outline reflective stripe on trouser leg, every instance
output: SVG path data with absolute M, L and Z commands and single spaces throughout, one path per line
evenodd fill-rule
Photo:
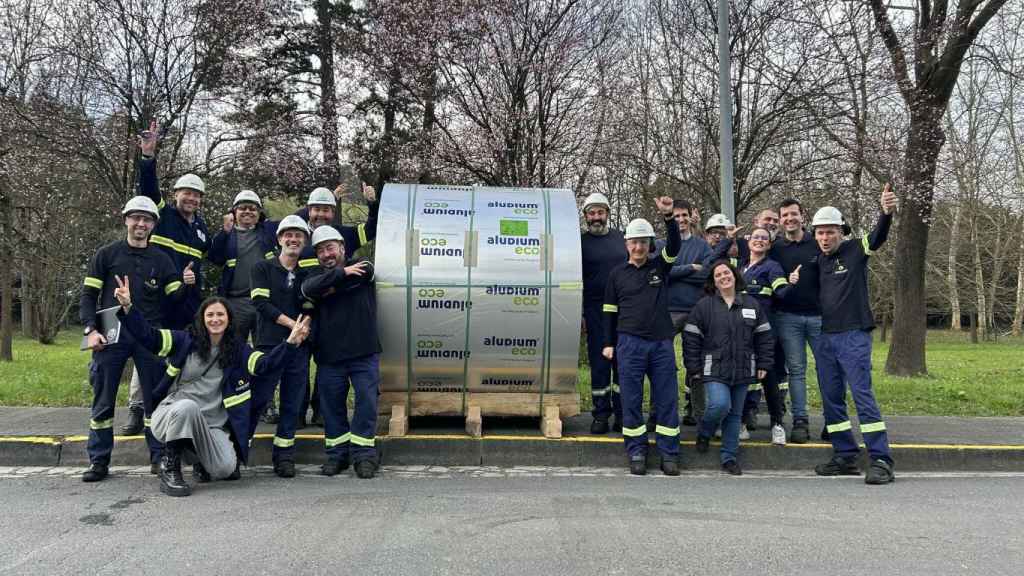
M 833 338 L 836 334 L 823 334 L 814 352 L 819 385 L 826 424 L 834 452 L 845 457 L 855 457 L 859 452 L 859 448 L 852 433 L 846 408 L 844 374 L 836 354 Z
M 625 334 L 619 334 L 615 352 L 615 357 L 618 369 L 623 415 L 623 435 L 626 452 L 630 456 L 647 453 L 648 437 L 642 412 L 644 376 L 647 364 L 646 353 L 639 346 L 641 339 Z
M 644 345 L 649 348 L 647 374 L 651 383 L 651 395 L 656 411 L 656 444 L 660 454 L 667 458 L 678 458 L 680 442 L 679 437 L 679 392 L 673 343 L 671 339 L 657 341 L 644 341 Z
M 351 424 L 351 439 L 350 452 L 353 463 L 368 459 L 376 461 L 377 453 L 374 445 L 377 422 L 378 394 L 380 384 L 379 365 L 379 354 L 373 354 L 352 360 L 346 362 L 348 371 L 355 394 L 355 408 Z
M 590 368 L 592 404 L 592 414 L 595 419 L 608 419 L 613 413 L 611 393 L 611 379 L 612 362 L 602 356 L 603 340 L 603 332 L 600 328 L 603 324 L 603 314 L 600 303 L 596 305 L 584 304 L 584 318 L 587 328 L 586 336 L 588 364 Z
M 130 353 L 130 346 L 119 342 L 93 354 L 89 369 L 89 378 L 93 391 L 88 438 L 86 447 L 90 463 L 96 464 L 109 465 L 114 439 L 113 426 L 116 397 L 122 373 Z
M 850 387 L 850 392 L 856 408 L 865 445 L 872 460 L 880 458 L 891 462 L 892 459 L 884 423 L 873 392 L 871 374 L 871 355 L 872 341 L 870 332 L 857 330 L 831 335 L 833 346 L 837 353 L 837 358 Z
M 276 430 L 273 445 L 273 458 L 275 462 L 282 457 L 291 458 L 294 452 L 294 440 L 301 409 L 305 392 L 308 386 L 308 371 L 309 365 L 308 352 L 306 348 L 300 347 L 295 353 L 292 358 L 283 368 L 280 375 L 280 394 L 279 419 Z M 270 352 L 261 347 L 261 351 Z
M 329 459 L 336 460 L 341 460 L 349 458 L 350 442 L 350 429 L 347 411 L 347 401 L 349 386 L 349 375 L 345 363 L 338 364 L 317 365 L 316 386 L 319 391 L 320 411 L 324 421 L 325 451 Z

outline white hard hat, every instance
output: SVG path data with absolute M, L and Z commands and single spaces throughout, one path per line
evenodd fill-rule
M 173 188 L 174 190 L 183 189 L 191 189 L 195 190 L 201 194 L 205 194 L 205 185 L 203 181 L 199 176 L 189 173 L 191 174 L 185 174 L 176 181 Z
M 624 234 L 625 239 L 644 238 L 651 238 L 655 236 L 655 233 L 652 225 L 646 220 L 642 218 L 638 218 L 630 221 L 626 228 L 625 235 Z
M 845 224 L 845 222 L 841 213 L 836 207 L 826 206 L 819 209 L 815 214 L 812 221 L 812 227 L 826 225 L 834 225 L 841 226 Z
M 279 235 L 288 230 L 300 230 L 309 236 L 310 232 L 308 225 L 302 218 L 293 214 L 287 216 L 281 220 L 277 228 L 276 234 Z M 321 226 L 322 229 L 326 227 Z M 328 226 L 327 228 L 333 228 Z
M 705 232 L 709 231 L 712 228 L 719 227 L 723 227 L 727 228 L 733 225 L 724 214 L 716 213 L 709 218 L 704 227 Z
M 153 200 L 146 196 L 135 196 L 126 203 L 122 211 L 122 215 L 126 216 L 131 213 L 136 212 L 142 212 L 147 213 L 157 220 L 159 220 L 159 212 L 157 207 Z
M 592 193 L 586 197 L 583 204 L 582 211 L 585 213 L 590 206 L 599 205 L 603 205 L 605 208 L 610 210 L 610 204 L 606 196 L 600 193 Z
M 337 229 L 330 225 L 324 225 L 316 228 L 313 232 L 311 242 L 312 246 L 315 247 L 323 242 L 332 240 L 341 242 L 344 245 L 344 240 Z
M 307 201 L 307 206 L 318 205 L 323 205 L 335 207 L 337 205 L 334 194 L 328 189 L 324 187 L 316 187 L 310 194 Z
M 246 202 L 254 204 L 261 208 L 262 208 L 262 202 L 258 195 L 253 190 L 243 190 L 235 196 L 232 206 L 234 207 L 241 203 Z

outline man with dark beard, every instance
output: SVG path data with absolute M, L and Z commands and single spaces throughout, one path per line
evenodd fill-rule
M 629 260 L 623 232 L 608 227 L 610 207 L 608 200 L 603 194 L 595 193 L 586 197 L 582 209 L 586 225 L 581 239 L 583 287 L 583 310 L 587 341 L 587 354 L 591 371 L 592 417 L 591 434 L 606 434 L 611 429 L 622 431 L 622 409 L 617 370 L 613 381 L 613 363 L 602 355 L 604 323 L 602 307 L 607 281 L 611 270 Z M 615 413 L 615 422 L 610 425 L 608 419 Z

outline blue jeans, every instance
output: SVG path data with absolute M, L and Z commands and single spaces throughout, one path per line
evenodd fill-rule
M 807 361 L 806 346 L 810 346 L 813 353 L 821 333 L 821 316 L 808 316 L 780 312 L 775 315 L 772 321 L 777 337 L 781 342 L 785 355 L 785 361 L 789 376 L 789 387 L 794 421 L 807 421 L 807 400 L 806 381 Z
M 748 388 L 746 384 L 730 386 L 719 381 L 706 381 L 704 384 L 707 401 L 707 406 L 705 414 L 700 424 L 699 436 L 710 438 L 721 422 L 722 432 L 722 445 L 720 453 L 720 458 L 722 463 L 737 459 L 742 412 Z

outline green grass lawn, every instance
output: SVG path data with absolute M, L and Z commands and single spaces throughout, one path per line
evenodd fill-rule
M 884 414 L 982 416 L 1024 416 L 1024 341 L 1006 339 L 997 343 L 971 344 L 967 335 L 941 331 L 929 332 L 928 351 L 929 376 L 921 378 L 898 378 L 885 375 L 883 369 L 888 346 L 877 341 L 874 352 L 874 386 Z M 90 406 L 91 392 L 87 378 L 89 353 L 78 351 L 79 334 L 64 331 L 53 345 L 44 346 L 33 340 L 16 338 L 14 344 L 15 363 L 0 363 L 0 405 L 67 406 Z M 589 369 L 584 365 L 580 370 L 579 389 L 584 410 L 590 410 Z M 820 406 L 812 366 L 809 384 L 811 406 Z M 119 390 L 119 405 L 125 405 L 127 385 Z

